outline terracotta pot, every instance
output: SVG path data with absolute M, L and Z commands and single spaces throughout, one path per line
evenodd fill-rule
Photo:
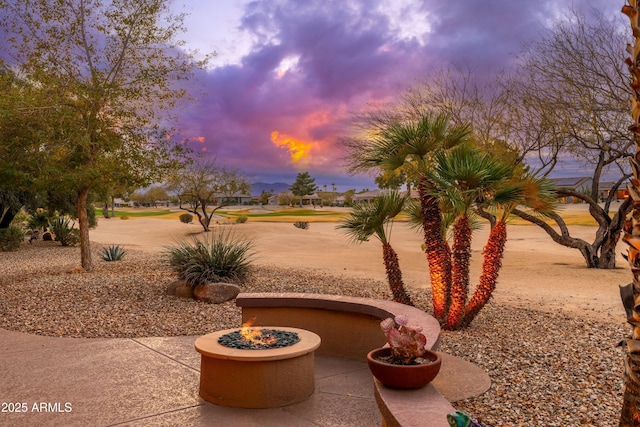
M 367 355 L 367 359 L 370 370 L 375 378 L 379 380 L 384 385 L 391 388 L 404 389 L 412 389 L 424 387 L 432 381 L 437 375 L 441 366 L 441 356 L 437 353 L 427 350 L 424 357 L 434 361 L 428 364 L 414 365 L 401 365 L 391 364 L 377 360 L 379 356 L 389 356 L 392 350 L 388 347 L 371 350 Z

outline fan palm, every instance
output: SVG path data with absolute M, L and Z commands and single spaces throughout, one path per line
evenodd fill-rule
M 452 276 L 451 283 L 451 303 L 446 314 L 445 327 L 452 330 L 456 329 L 464 317 L 469 287 L 469 274 L 471 254 L 471 241 L 472 233 L 471 220 L 474 206 L 486 203 L 493 198 L 499 189 L 504 188 L 507 181 L 512 175 L 513 169 L 510 165 L 497 161 L 491 155 L 481 152 L 467 143 L 454 148 L 448 152 L 440 152 L 436 154 L 433 169 L 427 173 L 433 184 L 431 192 L 440 199 L 442 209 L 453 217 L 453 241 L 451 253 Z M 513 187 L 511 191 L 515 198 L 517 189 Z
M 447 312 L 450 300 L 449 286 L 451 282 L 451 269 L 450 250 L 442 233 L 441 213 L 437 198 L 430 193 L 433 184 L 427 174 L 434 154 L 439 151 L 449 149 L 467 141 L 471 135 L 470 126 L 466 124 L 451 125 L 449 117 L 443 114 L 435 115 L 428 114 L 415 121 L 406 121 L 393 123 L 376 133 L 354 161 L 354 169 L 366 169 L 377 168 L 383 171 L 406 174 L 409 180 L 417 181 L 426 254 L 429 266 L 434 310 L 434 317 L 442 322 Z
M 402 211 L 406 201 L 406 197 L 402 196 L 396 191 L 390 191 L 374 199 L 372 203 L 359 204 L 354 206 L 350 215 L 337 228 L 345 230 L 355 243 L 366 241 L 373 235 L 382 243 L 383 251 L 383 256 L 387 278 L 394 301 L 409 305 L 413 305 L 410 298 L 405 289 L 400 268 L 397 254 L 389 242 L 391 229 L 395 218 Z
M 459 326 L 464 327 L 469 325 L 489 300 L 495 288 L 500 269 L 507 237 L 506 222 L 509 215 L 516 206 L 530 208 L 533 214 L 544 216 L 554 212 L 557 206 L 557 199 L 551 182 L 544 178 L 537 178 L 530 176 L 521 176 L 507 180 L 506 185 L 496 191 L 486 205 L 491 205 L 499 216 L 498 218 L 484 211 L 483 206 L 479 206 L 476 211 L 489 220 L 491 227 L 489 237 L 483 251 L 483 261 L 481 274 L 473 295 L 467 303 L 464 316 Z

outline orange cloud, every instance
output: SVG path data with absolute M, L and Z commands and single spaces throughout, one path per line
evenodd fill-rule
M 200 143 L 204 143 L 205 141 L 205 137 L 203 136 L 199 136 L 195 138 L 195 142 L 196 141 Z
M 315 144 L 311 142 L 307 142 L 282 135 L 277 131 L 273 131 L 271 134 L 271 140 L 276 146 L 287 149 L 291 158 L 294 162 L 298 162 L 304 159 L 307 159 Z

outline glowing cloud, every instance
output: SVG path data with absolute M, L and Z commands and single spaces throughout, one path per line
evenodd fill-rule
M 282 135 L 280 135 L 278 131 L 273 131 L 271 134 L 271 140 L 276 146 L 287 149 L 293 162 L 298 162 L 307 158 L 314 147 L 315 143 L 306 142 Z
M 196 141 L 200 143 L 204 143 L 205 141 L 205 137 L 203 136 L 199 136 L 195 138 L 195 142 Z

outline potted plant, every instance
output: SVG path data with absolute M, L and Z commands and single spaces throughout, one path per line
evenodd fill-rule
M 373 376 L 384 385 L 392 388 L 407 389 L 419 388 L 427 385 L 434 379 L 440 370 L 442 356 L 425 348 L 427 341 L 426 337 L 422 332 L 422 327 L 409 325 L 407 316 L 399 315 L 394 318 L 388 318 L 382 321 L 380 325 L 386 337 L 387 346 L 370 351 L 367 355 L 368 364 Z

